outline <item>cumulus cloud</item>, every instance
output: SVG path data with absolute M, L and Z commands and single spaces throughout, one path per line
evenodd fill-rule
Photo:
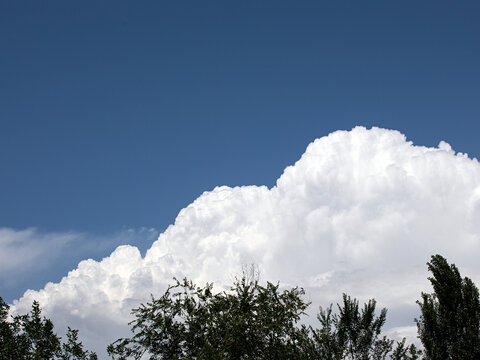
M 186 276 L 200 283 L 215 281 L 218 285 L 225 284 L 246 264 L 257 263 L 264 279 L 305 287 L 309 298 L 313 302 L 312 315 L 318 306 L 340 301 L 343 291 L 363 301 L 373 297 L 389 309 L 390 333 L 399 335 L 412 334 L 413 319 L 417 311 L 415 301 L 423 290 L 429 290 L 425 263 L 432 254 L 439 253 L 458 264 L 463 274 L 470 276 L 476 281 L 480 280 L 480 266 L 477 261 L 480 245 L 480 164 L 466 155 L 454 152 L 448 144 L 441 142 L 437 148 L 415 146 L 397 131 L 358 127 L 350 131 L 338 131 L 314 141 L 295 164 L 286 168 L 272 189 L 263 186 L 219 187 L 203 194 L 180 212 L 174 223 L 161 234 L 144 256 L 134 246 L 121 246 L 101 261 L 85 260 L 58 283 L 49 283 L 40 291 L 27 291 L 21 299 L 14 302 L 14 311 L 27 312 L 33 299 L 37 299 L 54 322 L 79 328 L 87 345 L 99 350 L 118 337 L 127 334 L 130 309 L 147 300 L 150 293 L 161 294 L 174 276 Z

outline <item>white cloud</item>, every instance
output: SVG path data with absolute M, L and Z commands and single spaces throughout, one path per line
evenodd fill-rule
M 463 274 L 480 281 L 480 265 L 477 260 L 480 248 L 480 163 L 463 154 L 456 154 L 447 143 L 441 142 L 438 148 L 415 146 L 397 131 L 358 127 L 350 131 L 338 131 L 311 143 L 299 161 L 286 169 L 273 188 L 250 186 L 231 188 L 223 186 L 203 194 L 180 212 L 175 222 L 153 244 L 144 257 L 132 246 L 120 246 L 108 257 L 99 262 L 87 259 L 58 283 L 50 283 L 41 291 L 27 291 L 15 305 L 17 312 L 27 311 L 33 299 L 37 299 L 54 322 L 79 328 L 86 345 L 98 350 L 128 331 L 129 310 L 147 299 L 150 293 L 161 294 L 173 276 L 187 276 L 201 284 L 211 280 L 224 285 L 246 264 L 254 263 L 258 265 L 265 280 L 280 280 L 283 285 L 303 285 L 313 303 L 312 315 L 318 306 L 340 301 L 343 291 L 363 301 L 374 296 L 380 305 L 389 307 L 391 333 L 409 333 L 420 292 L 429 289 L 425 264 L 432 254 L 439 253 L 458 264 Z

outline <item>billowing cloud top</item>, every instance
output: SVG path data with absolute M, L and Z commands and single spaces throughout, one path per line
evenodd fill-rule
M 448 144 L 441 142 L 437 148 L 414 146 L 400 132 L 376 128 L 357 127 L 350 131 L 337 131 L 310 144 L 298 162 L 286 169 L 273 188 L 249 186 L 231 188 L 223 186 L 203 194 L 180 212 L 174 224 L 162 233 L 143 258 L 136 247 L 120 246 L 108 257 L 99 262 L 84 260 L 59 283 L 49 283 L 41 291 L 27 291 L 14 307 L 17 312 L 27 312 L 34 298 L 40 302 L 45 312 L 54 322 L 79 328 L 86 345 L 97 349 L 104 349 L 108 343 L 129 332 L 127 325 L 131 308 L 148 299 L 150 293 L 161 294 L 173 277 L 187 276 L 198 283 L 213 282 L 226 285 L 246 265 L 256 263 L 264 279 L 305 287 L 314 307 L 339 301 L 343 291 L 362 300 L 373 297 L 389 309 L 392 326 L 403 335 L 416 313 L 415 301 L 423 290 L 429 290 L 425 263 L 432 254 L 439 253 L 458 264 L 464 274 L 479 280 L 480 268 L 477 261 L 480 247 L 480 166 L 477 160 L 454 152 Z

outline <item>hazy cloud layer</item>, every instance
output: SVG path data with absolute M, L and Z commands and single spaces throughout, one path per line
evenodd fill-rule
M 437 148 L 415 146 L 397 131 L 357 127 L 351 131 L 338 131 L 311 143 L 299 161 L 286 169 L 273 188 L 250 186 L 231 188 L 223 186 L 203 194 L 180 212 L 174 224 L 162 233 L 143 257 L 135 246 L 121 246 L 100 262 L 85 259 L 59 283 L 50 283 L 41 291 L 27 291 L 15 305 L 17 311 L 27 311 L 33 299 L 37 299 L 55 323 L 79 328 L 87 346 L 99 349 L 129 330 L 126 326 L 131 308 L 148 299 L 150 293 L 161 294 L 173 276 L 187 276 L 200 283 L 211 281 L 224 285 L 247 264 L 254 263 L 259 266 L 263 278 L 287 285 L 300 285 L 306 288 L 314 314 L 318 306 L 340 301 L 343 291 L 362 300 L 375 297 L 381 305 L 389 307 L 391 333 L 402 335 L 412 333 L 412 321 L 417 311 L 415 301 L 422 290 L 428 290 L 426 262 L 432 254 L 439 253 L 458 264 L 462 272 L 478 282 L 480 273 L 478 258 L 480 247 L 480 166 L 477 160 L 456 153 L 443 141 Z
M 38 234 L 35 228 L 18 231 L 8 228 L 0 228 L 0 277 L 10 276 L 14 273 L 27 271 L 34 267 L 41 267 L 40 263 L 44 263 L 50 261 L 59 252 L 76 238 L 76 234 L 71 233 L 55 234 Z

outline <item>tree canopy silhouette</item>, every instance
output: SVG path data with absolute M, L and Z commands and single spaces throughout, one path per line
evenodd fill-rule
M 39 303 L 34 301 L 32 305 L 32 311 L 28 314 L 15 316 L 10 319 L 8 318 L 9 306 L 0 296 L 0 360 L 37 360 L 50 359 L 73 360 L 93 360 L 97 359 L 97 355 L 93 352 L 84 350 L 82 343 L 78 341 L 78 330 L 74 330 L 69 327 L 67 334 L 67 342 L 62 344 L 60 337 L 55 334 L 53 330 L 54 326 L 51 320 L 41 316 L 41 309 Z
M 439 255 L 434 255 L 427 264 L 432 275 L 429 279 L 433 288 L 433 293 L 422 293 L 422 298 L 418 302 L 421 312 L 420 318 L 416 319 L 419 337 L 425 349 L 425 359 L 430 360 L 469 359 L 473 360 L 480 359 L 480 311 L 479 292 L 472 280 L 466 277 L 462 278 L 458 269 L 454 264 L 449 265 L 446 259 Z
M 405 339 L 393 348 L 395 342 L 379 335 L 385 322 L 386 309 L 381 310 L 380 315 L 375 315 L 376 301 L 371 300 L 360 310 L 358 301 L 344 295 L 342 305 L 338 305 L 339 314 L 332 314 L 332 305 L 326 311 L 320 310 L 319 319 L 322 327 L 318 329 L 297 324 L 309 305 L 304 299 L 304 290 L 297 287 L 281 291 L 278 284 L 260 285 L 258 280 L 248 280 L 245 276 L 234 282 L 229 291 L 214 293 L 212 284 L 208 284 L 203 288 L 186 279 L 182 281 L 176 280 L 158 300 L 152 297 L 151 301 L 133 310 L 136 319 L 131 323 L 133 336 L 117 340 L 108 347 L 108 352 L 113 358 L 122 359 L 130 358 L 139 359 L 146 356 L 151 359 L 316 359 L 332 360 L 347 359 L 375 360 L 386 359 L 390 356 L 394 359 L 418 359 L 418 352 L 414 346 L 405 346 Z

